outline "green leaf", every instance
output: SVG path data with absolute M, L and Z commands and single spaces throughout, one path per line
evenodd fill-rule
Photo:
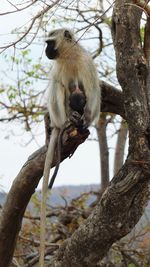
M 0 93 L 3 93 L 5 90 L 4 89 L 0 89 Z

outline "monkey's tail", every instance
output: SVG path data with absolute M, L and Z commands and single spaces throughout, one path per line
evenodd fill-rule
M 50 180 L 50 182 L 48 186 L 48 190 L 49 189 L 51 190 L 52 188 L 56 177 L 59 169 L 61 158 L 61 154 L 62 140 L 62 136 L 63 134 L 61 130 L 58 136 L 57 143 L 57 161 L 56 166 L 54 170 L 54 172 Z
M 41 209 L 40 232 L 40 252 L 39 267 L 44 267 L 44 263 L 45 247 L 45 242 L 46 224 L 46 201 L 48 188 L 49 174 L 53 160 L 54 154 L 55 149 L 58 138 L 59 133 L 59 129 L 55 128 L 52 131 L 51 137 L 50 140 L 48 147 L 44 168 L 43 178 L 42 191 Z
M 57 149 L 57 161 L 56 166 L 54 170 L 54 172 L 51 178 L 48 188 L 51 189 L 52 189 L 54 182 L 58 172 L 61 160 L 61 155 L 62 145 L 62 141 L 63 135 L 66 129 L 67 130 L 70 126 L 72 124 L 70 124 L 66 126 L 66 122 L 60 131 L 58 136 Z

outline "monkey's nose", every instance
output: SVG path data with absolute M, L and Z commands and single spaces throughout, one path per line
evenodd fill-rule
M 45 50 L 46 54 L 46 56 L 50 59 L 56 59 L 57 58 L 59 54 L 57 49 L 55 49 L 56 41 L 54 40 L 46 40 L 47 46 Z

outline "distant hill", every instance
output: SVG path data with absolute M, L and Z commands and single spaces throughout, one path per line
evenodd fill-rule
M 67 185 L 69 186 L 64 186 L 54 187 L 50 193 L 49 191 L 49 200 L 50 204 L 54 206 L 57 205 L 65 205 L 65 200 L 62 198 L 65 198 L 68 203 L 73 199 L 79 196 L 83 193 L 86 193 L 92 190 L 94 191 L 98 191 L 99 189 L 99 185 L 94 185 L 95 184 L 91 185 L 85 185 L 73 186 Z M 0 192 L 0 205 L 3 205 L 6 199 L 7 194 L 3 192 Z M 40 198 L 41 198 L 41 193 L 40 191 L 36 191 L 35 194 L 36 195 Z
M 64 186 L 54 187 L 50 193 L 49 194 L 48 203 L 53 206 L 61 205 L 65 205 L 65 200 L 68 203 L 73 199 L 81 195 L 80 194 L 88 192 L 93 190 L 94 191 L 98 191 L 99 189 L 99 185 L 93 185 L 88 185 L 70 186 Z M 147 225 L 150 221 L 150 201 L 149 201 L 147 206 L 141 219 L 138 223 L 139 227 L 142 223 L 142 226 Z M 3 192 L 0 192 L 0 206 L 2 206 L 6 200 L 7 194 Z M 34 194 L 40 199 L 41 197 L 41 193 L 42 192 L 38 191 Z M 33 204 L 31 201 L 29 205 L 28 204 L 28 209 L 31 211 L 33 208 Z M 88 200 L 91 202 L 94 201 L 94 196 L 90 196 L 92 197 Z
M 81 194 L 86 193 L 92 191 L 98 191 L 99 189 L 99 185 L 80 185 L 78 186 L 65 186 L 55 187 L 53 188 L 51 193 L 49 193 L 49 202 L 53 205 L 65 205 L 65 199 L 68 203 L 73 199 L 79 197 Z

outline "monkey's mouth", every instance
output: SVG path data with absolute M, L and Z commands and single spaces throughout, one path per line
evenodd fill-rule
M 45 50 L 46 56 L 50 59 L 56 59 L 59 55 L 58 49 L 55 48 L 56 43 L 55 40 L 47 40 L 47 42 L 46 40 L 47 46 Z

